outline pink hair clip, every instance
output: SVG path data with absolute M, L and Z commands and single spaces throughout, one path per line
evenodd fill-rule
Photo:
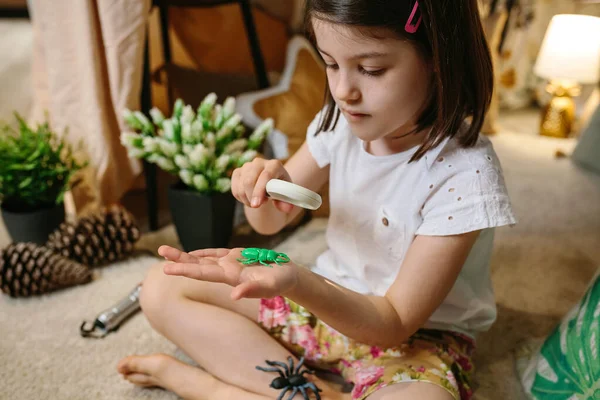
M 418 0 L 417 0 L 414 5 L 413 9 L 405 25 L 405 31 L 409 33 L 415 33 L 417 30 L 420 24 L 422 19 L 422 15 L 419 15 L 419 17 L 417 21 L 413 25 L 413 20 L 418 9 L 419 4 Z

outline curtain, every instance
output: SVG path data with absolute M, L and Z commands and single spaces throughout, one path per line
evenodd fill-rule
M 128 158 L 125 148 L 120 144 L 120 132 L 125 128 L 121 116 L 123 108 L 139 109 L 145 30 L 151 0 L 62 0 L 58 1 L 30 0 L 29 5 L 34 34 L 33 53 L 33 109 L 31 117 L 32 122 L 42 122 L 47 111 L 49 121 L 56 132 L 63 133 L 67 127 L 69 141 L 75 145 L 81 140 L 90 165 L 83 177 L 83 182 L 72 191 L 73 204 L 76 212 L 120 201 L 122 196 L 132 185 L 136 176 L 141 173 L 141 164 L 136 160 Z

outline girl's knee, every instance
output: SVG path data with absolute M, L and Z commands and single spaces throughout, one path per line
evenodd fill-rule
M 143 312 L 151 323 L 159 316 L 161 310 L 164 310 L 165 303 L 169 301 L 169 297 L 176 295 L 170 286 L 172 286 L 168 281 L 170 277 L 164 274 L 163 270 L 164 262 L 161 262 L 151 267 L 148 272 L 142 284 L 142 288 L 140 296 L 140 306 Z

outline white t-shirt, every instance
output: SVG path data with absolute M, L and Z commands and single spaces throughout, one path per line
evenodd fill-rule
M 489 139 L 481 135 L 474 147 L 466 149 L 460 148 L 455 140 L 447 139 L 416 162 L 407 163 L 418 147 L 394 155 L 375 156 L 365 151 L 364 142 L 352 134 L 342 114 L 334 131 L 315 133 L 319 122 L 319 113 L 307 130 L 307 144 L 319 167 L 330 165 L 329 191 L 330 201 L 330 214 L 326 235 L 328 249 L 316 259 L 313 271 L 349 289 L 365 294 L 384 295 L 396 278 L 408 249 L 416 235 L 450 235 L 482 230 L 452 290 L 427 323 L 426 328 L 453 330 L 472 336 L 489 328 L 496 318 L 496 308 L 489 267 L 493 244 L 494 228 L 515 223 L 500 164 Z

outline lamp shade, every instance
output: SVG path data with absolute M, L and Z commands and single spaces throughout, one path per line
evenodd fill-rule
M 559 14 L 553 17 L 548 27 L 539 52 L 534 69 L 535 74 L 543 78 L 573 81 L 582 84 L 596 83 L 600 78 L 600 18 L 586 15 Z

